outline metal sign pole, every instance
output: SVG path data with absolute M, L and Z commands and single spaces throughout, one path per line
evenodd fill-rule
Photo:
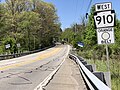
M 110 71 L 109 58 L 108 45 L 106 43 L 106 51 L 107 63 L 107 70 Z

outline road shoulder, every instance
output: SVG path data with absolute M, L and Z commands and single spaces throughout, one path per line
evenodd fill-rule
M 73 61 L 67 58 L 61 67 L 50 82 L 45 88 L 45 90 L 87 90 L 84 82 L 78 67 Z

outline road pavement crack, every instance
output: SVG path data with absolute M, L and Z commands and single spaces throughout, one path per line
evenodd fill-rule
M 29 83 L 9 83 L 7 84 L 16 85 L 21 85 L 32 84 L 31 82 Z
M 19 82 L 9 83 L 7 84 L 16 85 L 23 85 L 28 84 L 32 84 L 32 82 L 27 78 L 20 76 L 19 75 L 17 72 L 16 74 L 8 73 L 12 75 L 11 76 L 13 75 L 14 77 L 14 75 L 18 77 L 19 78 L 23 79 L 24 80 L 28 82 Z

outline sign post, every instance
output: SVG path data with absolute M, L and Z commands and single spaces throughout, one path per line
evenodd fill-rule
M 101 3 L 95 4 L 95 8 L 96 12 L 95 10 L 94 15 L 95 26 L 97 34 L 98 44 L 105 44 L 106 48 L 106 52 L 107 64 L 107 68 L 110 73 L 109 57 L 108 44 L 113 44 L 115 42 L 114 37 L 114 28 L 113 28 L 115 24 L 115 12 L 116 11 L 112 10 L 112 3 L 108 2 L 104 3 Z
M 109 58 L 108 46 L 106 43 L 106 49 L 107 61 L 107 68 L 109 72 L 110 70 Z
M 17 43 L 18 53 L 20 53 L 20 47 L 21 47 L 20 43 Z

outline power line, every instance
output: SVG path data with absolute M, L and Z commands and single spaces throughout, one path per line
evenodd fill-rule
M 85 16 L 87 20 L 88 13 L 88 9 L 89 11 L 92 1 L 93 0 L 90 0 L 89 4 L 87 8 Z
M 92 1 L 93 0 L 90 0 L 88 7 L 86 11 L 86 13 L 87 13 L 91 5 Z
M 83 12 L 83 8 L 84 4 L 84 0 L 83 1 L 81 4 L 82 8 L 81 6 L 81 10 L 80 10 L 82 14 Z M 83 5 L 83 6 L 82 6 L 82 5 Z
M 77 20 L 77 16 L 78 8 L 78 0 L 74 1 L 76 0 L 73 0 L 73 1 L 75 5 L 75 9 L 74 13 L 75 21 Z

